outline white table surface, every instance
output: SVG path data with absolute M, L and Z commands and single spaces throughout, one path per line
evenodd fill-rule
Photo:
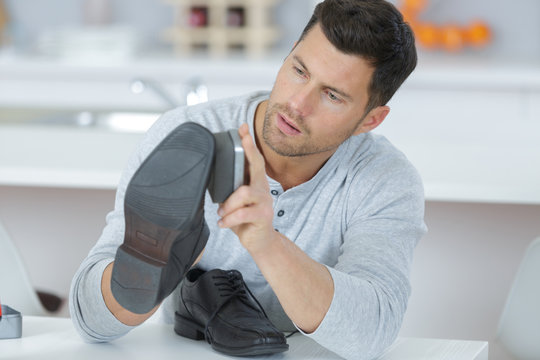
M 204 341 L 197 341 L 186 339 L 175 334 L 171 325 L 147 323 L 135 329 L 127 335 L 111 343 L 99 344 L 88 344 L 83 342 L 73 327 L 70 319 L 45 317 L 23 317 L 23 338 L 17 339 L 0 340 L 0 359 L 93 359 L 103 360 L 112 359 L 128 359 L 132 360 L 143 359 L 201 359 L 208 360 L 233 358 L 216 352 Z M 488 360 L 488 342 L 475 341 L 408 338 L 400 338 L 396 342 L 380 360 Z M 339 359 L 341 358 L 323 348 L 307 337 L 297 334 L 288 339 L 289 351 L 269 357 L 258 357 L 254 359 L 317 359 L 324 360 Z

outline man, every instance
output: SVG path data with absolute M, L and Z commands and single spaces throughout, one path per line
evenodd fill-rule
M 369 132 L 382 123 L 390 109 L 385 105 L 416 66 L 416 52 L 412 32 L 394 6 L 382 0 L 327 0 L 318 6 L 300 38 L 282 65 L 271 93 L 261 93 L 173 110 L 162 117 L 150 130 L 131 159 L 118 187 L 115 210 L 109 214 L 103 234 L 75 276 L 71 293 L 71 311 L 75 325 L 87 341 L 108 341 L 123 335 L 154 313 L 135 314 L 120 306 L 110 294 L 110 285 L 114 256 L 124 234 L 123 202 L 127 184 L 141 163 L 163 138 L 180 124 L 193 120 L 214 132 L 238 128 L 249 166 L 250 182 L 236 191 L 219 207 L 207 199 L 204 205 L 205 219 L 210 229 L 210 236 L 197 266 L 207 270 L 218 268 L 239 270 L 275 325 L 283 331 L 299 330 L 325 347 L 346 358 L 369 359 L 379 355 L 397 337 L 410 293 L 409 273 L 414 247 L 426 230 L 423 220 L 424 204 L 421 180 L 406 158 L 385 139 Z M 161 306 L 165 321 L 171 321 L 175 306 L 172 295 Z

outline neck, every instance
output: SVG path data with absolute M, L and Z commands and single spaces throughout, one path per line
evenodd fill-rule
M 264 157 L 266 170 L 267 175 L 280 183 L 284 190 L 292 188 L 310 180 L 315 175 L 331 156 L 334 152 L 330 152 L 295 157 L 279 155 L 267 145 L 263 139 L 262 133 L 265 114 L 267 109 L 268 101 L 264 101 L 259 104 L 256 111 L 254 122 L 254 135 L 257 147 Z

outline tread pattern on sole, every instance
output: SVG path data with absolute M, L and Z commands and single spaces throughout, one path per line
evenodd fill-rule
M 209 233 L 207 226 L 204 222 L 203 203 L 210 173 L 212 167 L 215 144 L 213 136 L 206 128 L 193 123 L 186 123 L 181 125 L 165 138 L 139 167 L 127 187 L 124 203 L 124 209 L 126 225 L 124 241 L 117 251 L 111 284 L 111 289 L 117 301 L 128 310 L 137 313 L 147 313 L 173 290 L 195 259 L 206 243 Z M 172 252 L 186 249 L 183 253 L 171 256 Z M 176 282 L 170 280 L 175 278 L 175 274 L 179 274 Z M 196 218 L 200 218 L 195 225 Z

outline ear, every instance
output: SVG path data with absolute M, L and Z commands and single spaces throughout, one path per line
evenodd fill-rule
M 374 129 L 380 125 L 386 117 L 390 111 L 390 108 L 387 106 L 378 106 L 370 111 L 364 118 L 355 131 L 353 135 L 358 135 L 362 133 L 366 133 Z

